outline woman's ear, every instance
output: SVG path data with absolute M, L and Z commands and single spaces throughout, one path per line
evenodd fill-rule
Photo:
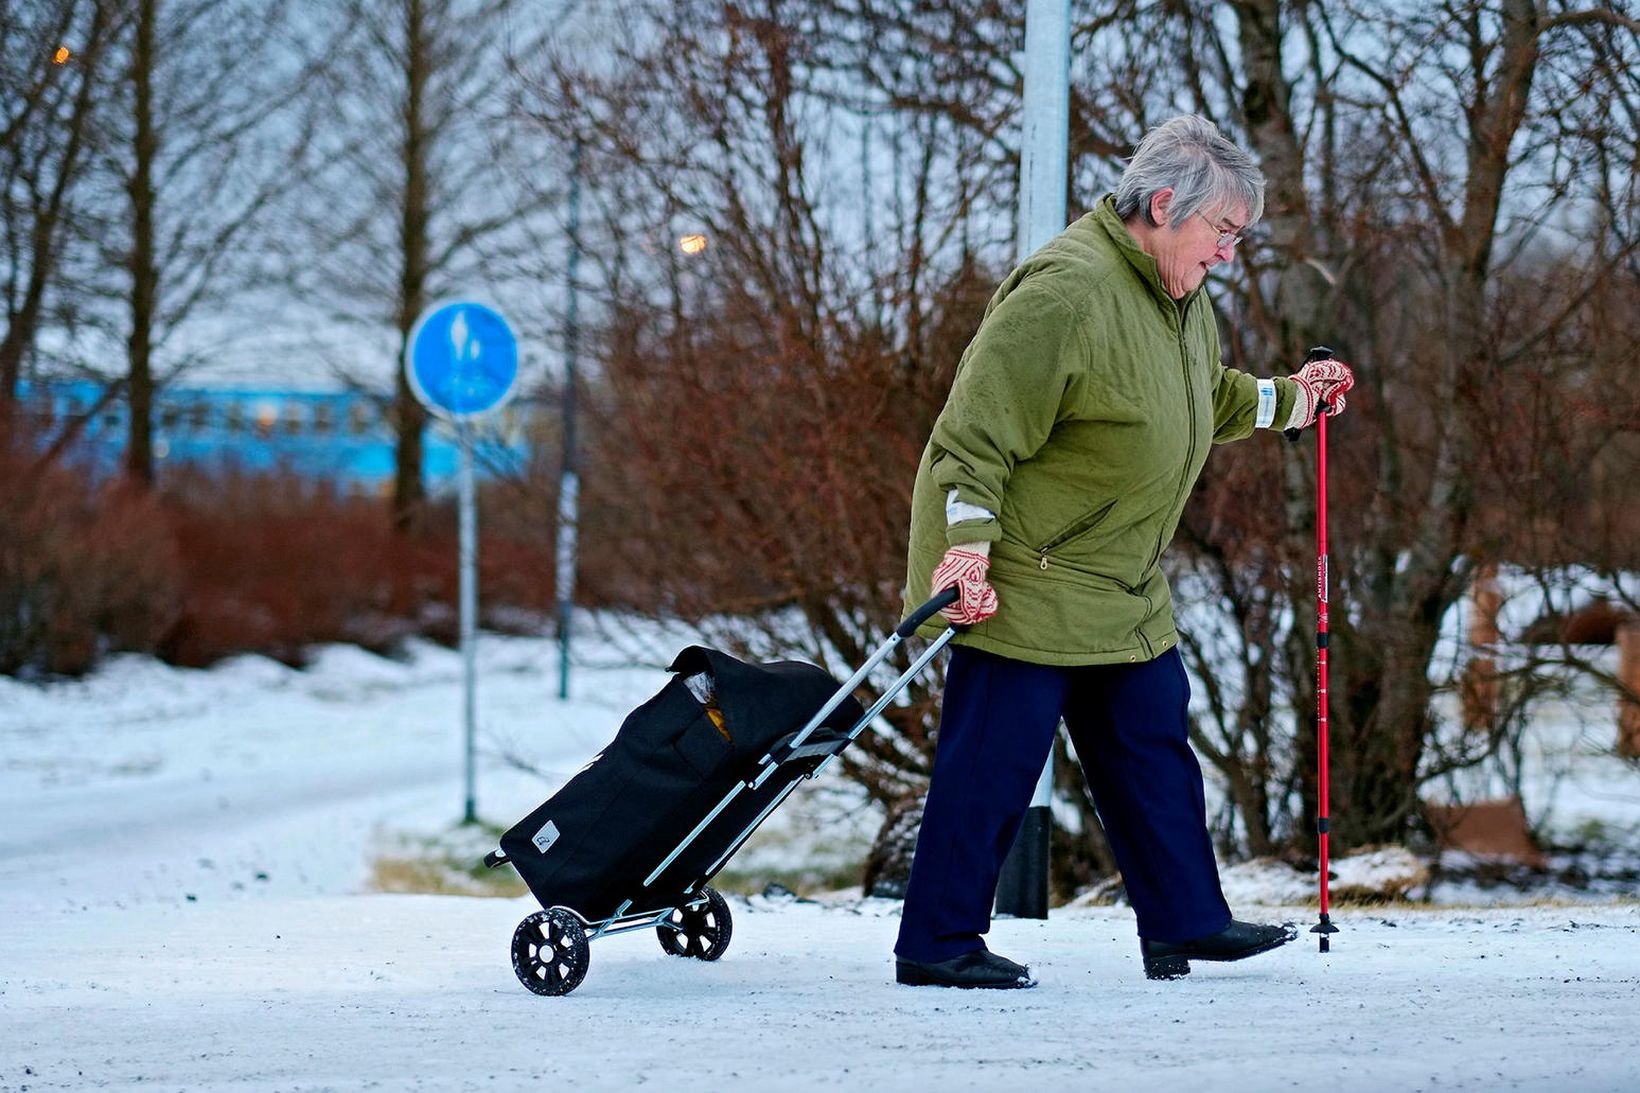
M 1152 226 L 1159 227 L 1167 226 L 1170 222 L 1170 212 L 1171 202 L 1174 192 L 1171 188 L 1164 188 L 1153 194 L 1148 206 L 1148 218 Z

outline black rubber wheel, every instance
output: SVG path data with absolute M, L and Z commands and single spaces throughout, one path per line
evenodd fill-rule
M 522 984 L 534 993 L 549 996 L 564 996 L 580 985 L 588 970 L 590 949 L 582 924 L 571 912 L 556 908 L 534 913 L 522 921 L 515 931 L 512 944 L 512 959 L 515 973 Z
M 709 887 L 702 890 L 706 903 L 676 908 L 656 929 L 661 946 L 669 955 L 716 961 L 726 952 L 732 935 L 732 919 L 727 902 L 720 893 Z

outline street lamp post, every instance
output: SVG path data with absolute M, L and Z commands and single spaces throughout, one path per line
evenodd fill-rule
M 576 393 L 578 338 L 578 269 L 580 258 L 580 197 L 582 142 L 577 138 L 572 151 L 569 199 L 570 252 L 567 265 L 568 287 L 563 405 L 563 453 L 557 515 L 558 521 L 556 582 L 558 605 L 559 673 L 559 698 L 567 701 L 569 690 L 571 625 L 577 564 L 579 483 L 576 446 Z
M 1023 261 L 1065 228 L 1067 203 L 1070 31 L 1069 0 L 1029 0 L 1026 15 L 1021 183 L 1016 241 L 1017 260 Z M 996 900 L 996 911 L 1020 917 L 1046 919 L 1048 910 L 1053 758 L 1051 750 L 1016 842 L 1002 868 Z

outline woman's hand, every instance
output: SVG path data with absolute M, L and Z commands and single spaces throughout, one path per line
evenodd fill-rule
M 989 541 L 951 547 L 934 570 L 931 583 L 931 595 L 955 586 L 959 593 L 958 601 L 939 613 L 953 624 L 972 625 L 992 617 L 999 610 L 996 590 L 987 582 Z
M 1354 379 L 1352 370 L 1343 362 L 1332 358 L 1307 362 L 1296 374 L 1289 377 L 1298 386 L 1298 396 L 1285 429 L 1304 429 L 1314 424 L 1319 406 L 1325 401 L 1330 417 L 1342 413 L 1346 405 L 1344 394 L 1353 387 Z

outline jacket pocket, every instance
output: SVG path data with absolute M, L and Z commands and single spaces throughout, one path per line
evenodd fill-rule
M 1108 517 L 1117 503 L 1117 498 L 1112 500 L 1084 515 L 1055 534 L 1035 549 L 1040 561 L 1040 568 L 1045 570 L 1049 568 L 1049 557 L 1052 552 L 1079 538 L 1092 532 Z

